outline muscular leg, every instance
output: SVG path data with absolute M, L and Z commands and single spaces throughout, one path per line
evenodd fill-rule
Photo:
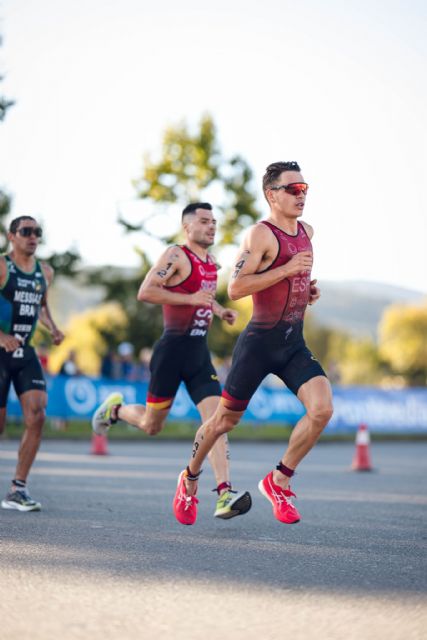
M 298 397 L 306 409 L 306 414 L 298 422 L 292 432 L 287 448 L 281 462 L 291 469 L 295 469 L 300 462 L 313 447 L 333 414 L 331 386 L 327 378 L 323 376 L 317 376 L 302 385 L 298 391 Z M 289 485 L 289 478 L 276 470 L 273 473 L 273 481 L 284 489 Z
M 228 454 L 228 441 L 227 434 L 223 433 L 217 440 L 208 454 L 209 461 L 212 467 L 214 473 L 217 486 L 222 483 L 231 481 L 230 480 Z M 203 423 L 204 423 L 214 414 L 216 409 L 218 406 L 220 398 L 219 396 L 210 396 L 203 399 L 197 406 L 200 415 Z
M 47 395 L 45 391 L 31 390 L 23 393 L 20 397 L 20 401 L 24 416 L 25 430 L 22 437 L 18 453 L 18 460 L 15 478 L 19 480 L 26 481 L 40 444 L 45 417 L 45 410 L 47 402 Z
M 192 456 L 189 463 L 189 467 L 193 475 L 197 475 L 201 468 L 204 460 L 211 450 L 220 436 L 232 430 L 238 423 L 244 412 L 236 412 L 228 409 L 219 403 L 215 412 L 198 430 L 195 437 Z M 190 481 L 186 477 L 185 482 L 188 495 L 194 495 L 197 488 L 197 482 Z
M 164 409 L 156 409 L 150 406 L 136 405 L 124 405 L 120 406 L 117 412 L 117 418 L 143 431 L 148 435 L 156 435 L 162 430 L 170 410 L 170 408 Z

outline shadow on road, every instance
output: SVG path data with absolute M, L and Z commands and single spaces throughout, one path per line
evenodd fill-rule
M 341 457 L 350 453 L 341 447 L 320 447 L 311 455 L 297 480 L 303 522 L 292 526 L 281 525 L 273 519 L 270 506 L 256 490 L 256 483 L 275 453 L 274 445 L 234 446 L 233 457 L 237 460 L 235 478 L 240 488 L 250 489 L 255 503 L 248 514 L 226 522 L 212 518 L 215 497 L 208 490 L 211 477 L 207 471 L 200 492 L 201 506 L 198 521 L 194 527 L 184 527 L 175 522 L 170 508 L 178 467 L 176 461 L 184 459 L 188 446 L 170 443 L 140 451 L 115 444 L 115 455 L 101 460 L 85 455 L 85 450 L 74 444 L 68 457 L 61 455 L 67 445 L 50 443 L 44 460 L 42 455 L 34 470 L 31 489 L 42 500 L 44 509 L 39 513 L 24 514 L 2 510 L 0 514 L 1 566 L 30 567 L 51 570 L 64 569 L 125 577 L 132 580 L 199 580 L 218 583 L 240 583 L 246 585 L 337 592 L 407 594 L 424 593 L 427 586 L 425 560 L 426 539 L 425 522 L 425 479 L 422 462 L 426 446 L 384 445 L 380 455 L 381 473 L 362 476 L 348 472 Z M 412 463 L 412 474 L 400 480 L 391 473 L 398 448 L 402 465 Z M 6 455 L 0 458 L 1 481 L 6 483 L 14 466 Z M 167 461 L 161 469 L 157 459 Z

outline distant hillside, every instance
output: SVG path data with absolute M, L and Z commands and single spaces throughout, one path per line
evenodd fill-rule
M 326 281 L 320 283 L 321 293 L 321 298 L 310 310 L 315 320 L 320 324 L 342 330 L 357 335 L 369 335 L 376 339 L 378 324 L 385 308 L 394 303 L 408 304 L 421 302 L 427 296 L 420 292 L 384 284 L 360 281 L 348 281 L 342 282 Z
M 322 325 L 342 330 L 355 335 L 369 335 L 375 339 L 379 321 L 385 308 L 393 303 L 418 303 L 425 297 L 423 293 L 406 289 L 383 284 L 359 281 L 336 282 L 332 281 L 322 281 L 320 285 L 321 289 L 321 298 L 309 311 L 317 322 Z M 50 297 L 51 305 L 56 318 L 61 326 L 65 326 L 72 314 L 82 312 L 100 303 L 103 297 L 103 287 L 89 287 L 83 286 L 77 281 L 62 277 L 58 277 L 55 281 Z M 124 278 L 131 276 L 130 269 L 114 268 L 110 273 L 122 273 Z

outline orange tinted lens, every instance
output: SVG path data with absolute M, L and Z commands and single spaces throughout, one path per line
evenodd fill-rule
M 301 194 L 301 193 L 306 194 L 308 189 L 308 184 L 304 183 L 293 183 L 289 185 L 288 185 L 286 189 L 287 192 L 292 195 L 297 196 Z

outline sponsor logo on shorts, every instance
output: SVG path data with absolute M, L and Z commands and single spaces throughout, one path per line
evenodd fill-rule
M 32 379 L 32 383 L 35 384 L 42 385 L 40 386 L 45 386 L 45 382 L 44 380 L 40 380 Z
M 200 336 L 202 337 L 206 335 L 207 334 L 207 330 L 203 329 L 192 329 L 190 333 L 190 336 Z

